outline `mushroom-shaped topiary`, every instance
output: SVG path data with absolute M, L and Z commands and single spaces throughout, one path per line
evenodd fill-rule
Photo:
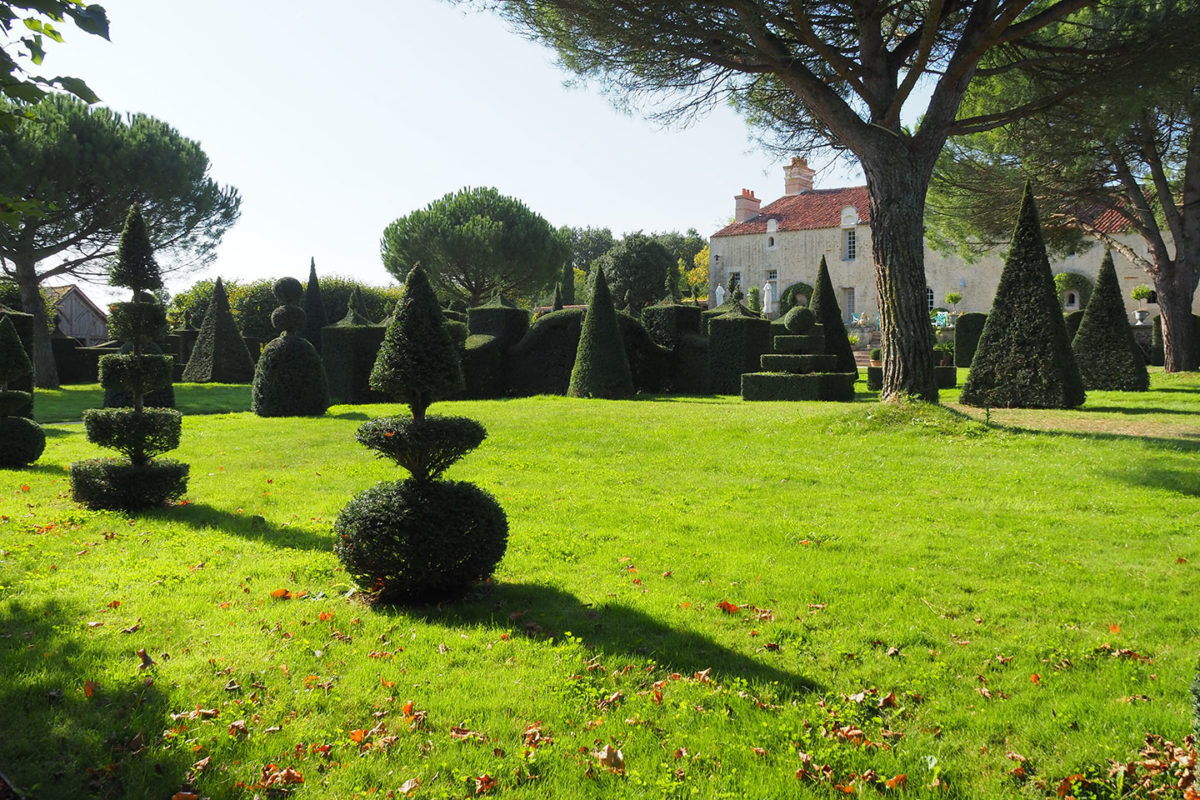
M 100 383 L 108 393 L 126 393 L 133 408 L 90 409 L 84 412 L 84 423 L 89 441 L 120 452 L 124 458 L 93 459 L 72 463 L 70 473 L 74 499 L 92 508 L 132 510 L 157 505 L 181 496 L 186 489 L 189 465 L 155 457 L 178 447 L 181 430 L 181 414 L 172 408 L 145 408 L 146 395 L 171 385 L 173 357 L 144 351 L 167 331 L 165 310 L 150 293 L 163 285 L 140 212 L 135 205 L 130 211 L 119 242 L 118 257 L 110 273 L 110 283 L 133 289 L 133 300 L 113 305 L 108 325 L 112 334 L 130 345 L 131 352 L 105 356 L 99 361 Z
M 508 526 L 505 514 L 492 495 L 472 484 L 440 480 L 444 471 L 483 441 L 487 433 L 481 424 L 467 418 L 427 416 L 425 411 L 432 402 L 452 396 L 465 386 L 458 353 L 447 330 L 435 295 L 421 266 L 416 266 L 407 275 L 404 294 L 395 311 L 371 375 L 371 386 L 409 404 L 412 416 L 371 419 L 357 430 L 358 441 L 411 472 L 410 479 L 377 485 L 356 496 L 337 516 L 335 551 L 351 576 L 381 603 L 435 601 L 456 597 L 490 575 L 505 552 Z
M 31 373 L 32 363 L 24 349 L 16 330 L 6 314 L 0 314 L 0 467 L 18 467 L 35 462 L 45 449 L 45 433 L 37 423 L 22 416 L 12 416 L 30 402 L 29 392 L 8 390 L 8 384 Z
M 290 416 L 315 416 L 324 414 L 329 405 L 328 385 L 321 357 L 311 342 L 302 335 L 306 320 L 306 312 L 299 304 L 305 291 L 297 279 L 286 277 L 274 283 L 274 294 L 281 304 L 271 315 L 272 325 L 283 333 L 265 346 L 257 363 L 252 386 L 252 409 L 257 415 L 267 417 Z

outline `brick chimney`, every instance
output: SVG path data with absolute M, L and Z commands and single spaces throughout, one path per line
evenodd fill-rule
M 785 180 L 785 195 L 789 196 L 812 190 L 815 171 L 808 166 L 806 158 L 794 157 L 791 163 L 784 168 Z
M 754 192 L 747 189 L 743 188 L 740 194 L 735 197 L 735 222 L 739 223 L 744 222 L 758 214 L 762 201 L 755 197 Z

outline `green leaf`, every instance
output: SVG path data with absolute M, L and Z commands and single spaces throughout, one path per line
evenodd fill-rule
M 53 79 L 50 83 L 60 86 L 66 91 L 78 97 L 85 102 L 90 104 L 98 102 L 100 98 L 92 91 L 82 79 L 66 76 L 60 76 Z
M 68 9 L 67 13 L 71 16 L 77 26 L 82 30 L 90 34 L 97 35 L 109 41 L 109 22 L 104 8 L 94 4 L 77 9 Z M 83 5 L 77 0 L 72 0 L 78 7 Z

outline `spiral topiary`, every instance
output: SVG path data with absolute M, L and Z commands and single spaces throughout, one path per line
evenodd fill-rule
M 181 413 L 171 408 L 145 408 L 147 394 L 171 385 L 173 357 L 143 351 L 166 330 L 165 312 L 149 292 L 163 285 L 138 207 L 131 207 L 121 238 L 116 261 L 110 273 L 110 282 L 135 290 L 132 302 L 113 304 L 109 324 L 112 335 L 129 343 L 132 352 L 105 356 L 99 361 L 100 381 L 108 394 L 125 393 L 130 397 L 132 408 L 88 409 L 83 415 L 89 441 L 122 453 L 123 459 L 103 458 L 74 462 L 69 469 L 74 500 L 94 509 L 136 510 L 179 498 L 186 489 L 189 465 L 155 457 L 178 447 L 181 431 Z
M 272 325 L 283 334 L 267 344 L 259 358 L 253 379 L 251 408 L 257 415 L 267 417 L 290 416 L 315 416 L 324 414 L 330 404 L 327 379 L 321 358 L 313 344 L 302 335 L 306 321 L 306 312 L 299 306 L 304 290 L 298 280 L 288 277 L 275 282 L 274 293 L 281 305 L 272 312 Z
M 461 595 L 490 575 L 505 553 L 508 527 L 504 511 L 489 493 L 468 483 L 439 480 L 444 471 L 483 441 L 487 433 L 481 424 L 466 418 L 426 416 L 428 405 L 462 390 L 464 383 L 458 352 L 446 330 L 439 305 L 423 269 L 419 265 L 409 272 L 403 297 L 395 311 L 371 375 L 371 385 L 409 404 L 412 416 L 378 418 L 363 424 L 356 433 L 359 442 L 411 472 L 410 479 L 381 483 L 355 496 L 340 512 L 335 523 L 335 551 L 351 576 L 381 604 L 446 600 Z
M 28 392 L 9 390 L 8 383 L 32 373 L 32 364 L 21 343 L 15 328 L 6 315 L 0 315 L 0 467 L 18 467 L 35 462 L 45 449 L 45 433 L 37 423 L 22 416 L 10 416 L 29 404 L 30 396 Z

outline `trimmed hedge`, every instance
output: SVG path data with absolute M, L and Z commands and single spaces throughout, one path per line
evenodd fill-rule
M 811 308 L 797 306 L 790 309 L 783 318 L 783 324 L 789 334 L 802 335 L 810 333 L 818 323 L 816 315 Z
M 158 506 L 182 497 L 186 490 L 189 468 L 187 464 L 168 459 L 157 459 L 144 465 L 134 465 L 125 459 L 97 458 L 72 463 L 70 477 L 73 499 L 94 510 L 109 509 L 131 511 Z
M 814 353 L 792 353 L 788 354 L 768 353 L 763 355 L 760 360 L 761 367 L 764 372 L 784 372 L 796 374 L 804 374 L 816 372 L 835 372 L 836 357 L 830 354 Z
M 979 340 L 987 320 L 988 314 L 968 311 L 957 318 L 955 328 L 955 366 L 969 368 L 976 352 Z
M 1064 315 L 1064 320 L 1067 330 L 1068 340 L 1073 343 L 1075 337 L 1078 332 L 1084 316 L 1085 311 L 1074 311 Z
M 173 357 L 164 355 L 148 353 L 137 355 L 130 353 L 103 356 L 99 362 L 99 382 L 106 390 L 121 390 L 131 393 L 146 393 L 170 385 L 173 372 Z
M 468 326 L 470 335 L 487 335 L 497 338 L 503 347 L 510 347 L 521 341 L 530 327 L 529 314 L 501 297 L 497 297 L 487 304 L 468 309 Z
M 177 448 L 180 442 L 181 430 L 181 413 L 175 409 L 161 408 L 146 408 L 139 412 L 126 408 L 110 408 L 106 409 L 88 409 L 83 412 L 83 420 L 88 440 L 93 443 L 120 452 L 132 465 L 142 466 L 156 456 Z
M 742 373 L 740 387 L 743 400 L 748 401 L 814 401 L 818 399 L 820 388 L 820 376 L 813 374 L 791 374 L 775 372 Z
M 881 391 L 883 380 L 883 366 L 867 366 L 867 389 L 870 391 Z
M 830 277 L 825 257 L 822 256 L 813 295 L 808 306 L 816 316 L 816 321 L 823 326 L 825 338 L 824 352 L 837 356 L 837 372 L 845 373 L 853 372 L 857 379 L 858 373 L 857 362 L 851 347 L 840 307 L 837 301 Z
M 250 383 L 254 375 L 254 363 L 229 308 L 228 298 L 221 279 L 217 278 L 212 299 L 207 310 L 190 358 L 182 374 L 182 381 L 204 383 Z
M 935 383 L 938 389 L 948 389 L 957 387 L 957 367 L 950 365 L 934 365 L 934 373 Z
M 463 396 L 474 399 L 485 399 L 504 397 L 508 392 L 508 358 L 506 350 L 497 337 L 486 335 L 469 335 L 465 342 L 462 358 L 462 364 L 466 386 Z
M 425 482 L 410 480 L 378 484 L 355 496 L 339 513 L 334 525 L 335 539 L 334 550 L 351 577 L 374 594 L 376 602 L 385 604 L 451 599 L 465 594 L 473 585 L 489 577 L 505 553 L 509 526 L 504 511 L 491 494 L 469 483 L 437 481 Z
M 797 282 L 792 284 L 784 289 L 780 296 L 779 303 L 780 316 L 784 315 L 793 308 L 797 306 L 797 295 L 802 295 L 805 299 L 805 304 L 813 297 L 813 287 L 807 283 L 801 282 Z
M 258 361 L 252 386 L 251 409 L 255 414 L 265 417 L 316 416 L 323 415 L 330 405 L 330 394 L 325 371 L 320 355 L 310 341 L 298 333 L 288 333 L 273 340 L 266 345 Z
M 679 347 L 685 334 L 700 334 L 701 328 L 702 313 L 699 306 L 665 302 L 645 307 L 642 311 L 641 320 L 648 334 L 655 344 L 673 350 Z
M 769 322 L 746 310 L 738 303 L 732 312 L 710 319 L 709 327 L 709 385 L 712 392 L 718 394 L 734 394 L 741 391 L 741 375 L 759 371 L 761 356 L 771 350 L 771 327 Z
M 381 326 L 343 326 L 339 324 L 322 328 L 323 361 L 331 403 L 358 404 L 387 402 L 387 396 L 370 388 L 370 376 L 387 329 Z
M 1107 251 L 1102 262 L 1093 292 L 1071 346 L 1079 367 L 1085 389 L 1128 391 L 1146 391 L 1149 387 L 1149 375 L 1142 355 L 1129 324 L 1111 252 Z
M 389 458 L 410 472 L 416 481 L 433 481 L 438 479 L 444 471 L 482 443 L 488 435 L 483 425 L 472 419 L 463 417 L 427 416 L 420 421 L 405 417 L 388 417 L 372 419 L 360 426 L 356 433 L 356 441 L 375 451 L 382 457 Z
M 322 352 L 323 345 L 321 338 L 322 330 L 326 325 L 327 319 L 319 282 L 315 267 L 315 258 L 310 258 L 310 271 L 303 298 L 304 303 L 305 321 L 303 335 L 314 347 L 318 353 Z
M 591 298 L 583 324 L 567 391 L 567 396 L 615 399 L 630 395 L 635 391 L 629 361 L 602 266 L 597 266 Z
M 10 376 L 7 380 L 7 389 L 28 393 L 28 403 L 11 415 L 33 419 L 33 383 L 31 355 L 32 351 L 33 323 L 33 315 L 0 307 L 0 320 L 6 320 L 12 327 L 21 346 L 21 350 L 29 364 L 29 370 L 21 375 L 17 375 L 11 371 L 14 364 L 24 363 L 15 352 L 8 357 Z
M 772 344 L 775 353 L 784 354 L 798 353 L 802 354 L 819 353 L 824 353 L 824 341 L 823 327 L 817 324 L 812 333 L 801 335 L 777 335 L 773 337 Z
M 46 443 L 45 433 L 36 422 L 21 416 L 0 416 L 0 468 L 9 468 L 20 467 L 32 463 L 38 459 L 44 451 Z M 0 392 L 0 399 L 7 395 L 26 393 Z
M 1026 184 L 1008 258 L 1001 276 L 991 312 L 982 333 L 969 375 L 960 397 L 962 403 L 978 407 L 1069 408 L 1081 405 L 1086 397 L 1081 375 L 1067 338 L 1065 322 L 1054 284 L 1030 185 Z
M 702 395 L 710 393 L 708 369 L 709 361 L 709 339 L 697 333 L 684 333 L 670 361 L 670 390 L 677 393 Z M 635 372 L 635 383 L 639 380 Z

